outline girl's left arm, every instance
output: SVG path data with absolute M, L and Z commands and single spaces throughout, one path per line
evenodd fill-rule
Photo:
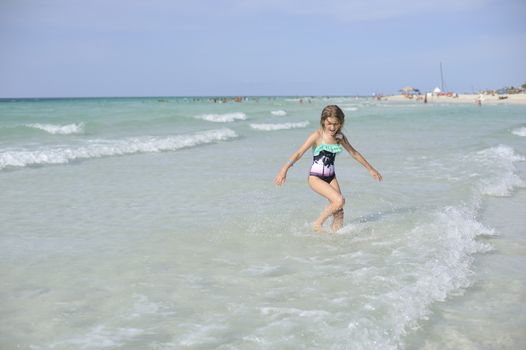
M 373 178 L 379 181 L 382 181 L 383 179 L 382 175 L 371 165 L 369 163 L 349 142 L 347 138 L 343 135 L 343 139 L 341 142 L 342 146 L 347 150 L 352 157 L 366 168 L 369 172 Z

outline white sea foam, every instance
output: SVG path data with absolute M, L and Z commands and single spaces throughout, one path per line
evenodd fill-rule
M 523 137 L 526 137 L 526 127 L 523 127 L 519 128 L 512 130 L 512 133 L 515 135 Z
M 285 130 L 290 129 L 299 128 L 303 128 L 307 127 L 310 123 L 307 121 L 303 121 L 305 122 L 288 123 L 266 124 L 250 124 L 251 128 L 258 130 L 267 131 Z
M 182 337 L 177 340 L 180 346 L 184 347 L 203 348 L 216 348 L 211 344 L 219 342 L 218 338 L 221 338 L 222 333 L 228 330 L 227 326 L 216 320 L 212 319 L 208 323 L 204 324 L 198 324 L 186 325 L 186 330 Z
M 409 233 L 407 243 L 394 250 L 390 257 L 386 260 L 386 264 L 398 264 L 401 268 L 406 265 L 405 279 L 409 282 L 400 285 L 372 300 L 364 309 L 371 310 L 383 310 L 385 320 L 390 327 L 387 331 L 381 326 L 365 318 L 356 319 L 348 325 L 350 336 L 361 344 L 376 344 L 373 348 L 396 349 L 408 331 L 418 325 L 419 320 L 424 319 L 431 313 L 430 306 L 437 301 L 444 301 L 450 295 L 470 286 L 472 282 L 472 271 L 473 255 L 493 250 L 489 244 L 480 241 L 476 238 L 483 235 L 494 235 L 494 230 L 483 225 L 475 219 L 475 211 L 464 207 L 445 207 L 434 215 L 430 221 L 417 224 Z M 365 335 L 364 330 L 369 331 Z
M 63 125 L 47 124 L 34 123 L 32 124 L 25 124 L 26 127 L 39 129 L 47 132 L 51 134 L 80 134 L 84 132 L 84 123 L 72 124 Z
M 80 146 L 58 146 L 41 148 L 36 150 L 8 150 L 0 151 L 0 169 L 11 167 L 23 167 L 33 165 L 56 164 L 63 164 L 78 159 L 85 159 L 141 153 L 146 153 L 168 151 L 174 151 L 180 149 L 236 138 L 238 135 L 231 129 L 224 128 L 189 134 L 166 137 L 142 137 L 128 138 L 117 140 L 91 140 Z
M 271 114 L 275 116 L 286 116 L 287 114 L 287 112 L 283 110 L 273 110 L 275 111 L 271 111 Z
M 477 154 L 481 156 L 480 159 L 484 161 L 485 159 L 492 163 L 496 161 L 500 162 L 502 161 L 507 163 L 511 162 L 522 161 L 526 160 L 526 158 L 521 155 L 516 154 L 514 149 L 508 145 L 501 145 L 480 151 Z
M 304 310 L 295 308 L 279 307 L 261 307 L 260 310 L 261 314 L 271 316 L 271 319 L 283 318 L 287 318 L 289 317 L 293 318 L 300 317 L 304 317 L 312 319 L 319 319 L 332 315 L 328 312 L 323 310 Z
M 247 118 L 245 113 L 241 112 L 235 112 L 237 113 L 215 114 L 205 114 L 199 115 L 194 118 L 199 119 L 200 119 L 212 122 L 222 123 L 226 123 L 233 122 L 237 120 L 246 120 Z
M 113 348 L 120 347 L 126 344 L 126 342 L 144 333 L 143 329 L 131 328 L 111 328 L 104 325 L 98 325 L 93 328 L 87 333 L 85 335 L 72 338 L 52 344 L 51 344 L 49 348 L 63 348 L 68 345 L 73 348 L 82 349 L 90 349 Z M 32 349 L 44 349 L 37 346 L 33 346 Z
M 386 255 L 375 252 L 375 244 L 367 244 L 367 251 L 352 252 L 353 258 L 346 254 L 330 256 L 326 256 L 321 260 L 316 257 L 297 261 L 312 266 L 313 270 L 319 272 L 321 268 L 336 271 L 340 279 L 348 279 L 354 283 L 375 286 L 370 289 L 355 290 L 351 293 L 341 292 L 332 297 L 337 297 L 333 302 L 342 308 L 341 314 L 337 309 L 325 307 L 313 307 L 309 303 L 300 306 L 282 305 L 263 305 L 258 308 L 267 325 L 252 333 L 252 337 L 263 338 L 267 334 L 274 334 L 284 327 L 300 324 L 306 319 L 325 325 L 336 319 L 348 319 L 346 331 L 325 328 L 321 328 L 318 335 L 325 340 L 331 339 L 336 348 L 348 343 L 348 339 L 352 339 L 356 349 L 394 349 L 403 348 L 404 337 L 430 315 L 434 303 L 444 301 L 454 293 L 461 293 L 473 283 L 473 264 L 475 254 L 491 251 L 493 247 L 479 237 L 496 235 L 494 230 L 481 224 L 476 218 L 476 210 L 468 207 L 459 207 L 448 206 L 427 215 L 406 232 L 399 232 L 401 240 L 394 242 L 385 238 L 376 243 L 388 244 L 391 252 Z M 358 269 L 349 268 L 344 271 L 339 270 L 347 264 L 368 259 L 374 264 L 375 259 L 380 259 L 374 267 L 365 266 Z M 353 301 L 362 307 L 354 310 L 353 317 L 348 317 L 344 310 Z M 319 294 L 324 292 L 313 287 L 314 293 Z M 307 289 L 297 289 L 298 294 L 305 293 Z M 339 261 L 347 262 L 340 266 Z M 276 347 L 277 341 L 270 345 Z
M 359 109 L 356 107 L 344 107 L 343 110 L 346 111 L 356 111 Z
M 512 173 L 507 173 L 501 177 L 498 181 L 483 181 L 481 184 L 481 190 L 482 194 L 499 197 L 505 197 L 511 195 L 514 188 L 522 188 L 526 187 L 526 183 L 517 175 Z
M 501 197 L 510 195 L 514 188 L 521 188 L 526 186 L 526 184 L 516 173 L 516 168 L 514 163 L 520 161 L 525 161 L 526 158 L 515 153 L 515 151 L 512 147 L 505 145 L 501 145 L 480 151 L 475 154 L 474 159 L 487 168 L 491 173 L 480 181 L 479 188 L 480 193 L 487 195 Z
M 172 316 L 176 314 L 175 312 L 161 303 L 152 302 L 146 295 L 138 294 L 134 294 L 134 303 L 131 315 L 127 319 L 136 319 L 144 316 L 145 315 L 153 315 Z
M 251 266 L 243 271 L 242 272 L 247 274 L 251 276 L 271 276 L 277 273 L 278 273 L 281 268 L 280 266 L 271 265 L 267 264 L 262 264 L 264 265 L 255 265 Z

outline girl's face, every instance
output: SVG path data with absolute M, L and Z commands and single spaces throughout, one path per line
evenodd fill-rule
M 323 122 L 324 130 L 333 136 L 339 131 L 341 127 L 341 123 L 339 121 L 336 117 L 329 117 Z

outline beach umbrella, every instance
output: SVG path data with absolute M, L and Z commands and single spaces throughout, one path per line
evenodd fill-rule
M 407 86 L 399 90 L 403 93 L 401 94 L 411 95 L 416 94 L 420 94 L 420 90 L 410 86 Z
M 399 90 L 406 93 L 413 92 L 415 89 L 414 88 L 410 86 L 407 86 Z

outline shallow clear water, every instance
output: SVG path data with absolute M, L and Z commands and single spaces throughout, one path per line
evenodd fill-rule
M 526 164 L 526 107 L 500 106 L 389 104 L 362 98 L 281 98 L 260 97 L 241 102 L 214 103 L 205 98 L 83 99 L 0 102 L 0 266 L 2 278 L 0 313 L 0 342 L 8 348 L 57 349 L 211 349 L 327 348 L 332 349 L 466 349 L 519 348 L 524 346 L 526 275 L 520 267 L 526 258 L 524 223 Z M 365 169 L 346 154 L 339 155 L 336 162 L 338 178 L 347 199 L 345 225 L 337 234 L 317 235 L 309 227 L 326 203 L 309 189 L 305 181 L 312 157 L 308 153 L 290 170 L 286 185 L 278 189 L 271 182 L 283 163 L 318 125 L 321 108 L 335 102 L 346 112 L 345 132 L 351 142 L 385 177 L 381 184 L 372 180 Z

